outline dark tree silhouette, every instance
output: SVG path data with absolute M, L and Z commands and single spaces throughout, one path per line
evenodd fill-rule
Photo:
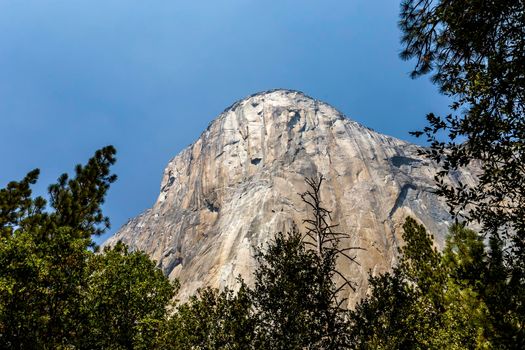
M 418 136 L 425 135 L 430 144 L 426 154 L 441 165 L 442 169 L 436 176 L 438 193 L 445 198 L 457 220 L 480 223 L 481 232 L 490 242 L 488 265 L 495 272 L 488 274 L 494 278 L 486 280 L 486 289 L 494 292 L 488 305 L 494 315 L 501 315 L 495 326 L 501 333 L 508 332 L 500 346 L 525 346 L 525 113 L 525 2 L 521 0 L 403 0 L 401 7 L 400 27 L 403 33 L 402 40 L 403 46 L 402 59 L 415 59 L 414 77 L 429 73 L 442 93 L 451 98 L 451 114 L 444 116 L 427 114 L 428 126 L 414 134 Z M 445 179 L 450 175 L 454 176 L 457 169 L 472 166 L 479 170 L 477 183 L 452 185 Z
M 338 258 L 342 257 L 346 259 L 351 263 L 359 264 L 355 256 L 350 253 L 355 250 L 364 249 L 359 247 L 340 247 L 341 240 L 350 239 L 350 234 L 337 231 L 339 224 L 332 224 L 331 211 L 322 206 L 321 195 L 321 190 L 322 184 L 325 179 L 322 175 L 317 177 L 307 177 L 305 181 L 307 185 L 307 190 L 300 195 L 304 203 L 306 203 L 310 211 L 310 218 L 303 220 L 306 231 L 303 237 L 304 244 L 314 250 L 322 264 L 333 261 L 333 264 L 329 263 L 327 265 L 331 266 L 330 274 L 338 276 L 343 281 L 334 291 L 330 298 L 332 302 L 336 307 L 340 308 L 347 298 L 338 298 L 339 292 L 348 287 L 355 291 L 355 285 L 337 269 L 337 262 Z

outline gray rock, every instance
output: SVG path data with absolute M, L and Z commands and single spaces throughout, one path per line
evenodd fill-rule
M 350 306 L 366 292 L 368 271 L 375 275 L 389 270 L 397 259 L 397 249 L 401 242 L 401 226 L 409 214 L 423 223 L 434 235 L 437 246 L 441 246 L 451 220 L 445 204 L 432 193 L 436 165 L 418 155 L 418 146 L 376 132 L 348 119 L 331 106 L 295 91 L 275 90 L 253 95 L 232 105 L 210 124 L 198 140 L 170 161 L 165 170 L 158 199 L 153 207 L 124 225 L 106 244 L 113 244 L 120 239 L 131 247 L 147 252 L 170 278 L 178 278 L 182 285 L 178 298 L 184 300 L 200 287 L 209 286 L 220 288 L 235 286 L 239 274 L 250 284 L 255 266 L 253 247 L 266 244 L 275 232 L 289 230 L 295 221 L 301 229 L 302 220 L 307 217 L 306 207 L 297 194 L 305 190 L 304 177 L 320 173 L 326 177 L 322 191 L 324 206 L 333 211 L 333 220 L 352 238 L 342 242 L 342 246 L 358 246 L 366 249 L 357 252 L 358 265 L 339 259 L 339 269 L 358 285 L 358 292 L 346 291 Z M 467 171 L 456 174 L 452 182 L 474 183 L 474 177 Z

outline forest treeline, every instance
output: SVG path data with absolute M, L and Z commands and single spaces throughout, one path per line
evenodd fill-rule
M 413 218 L 407 218 L 403 228 L 403 245 L 400 249 L 400 261 L 391 272 L 370 278 L 370 293 L 352 310 L 347 310 L 339 292 L 345 288 L 353 288 L 353 282 L 337 276 L 336 259 L 345 259 L 349 263 L 356 263 L 351 249 L 339 249 L 340 241 L 346 238 L 330 221 L 330 213 L 321 203 L 322 178 L 306 179 L 308 189 L 302 196 L 310 211 L 303 228 L 277 233 L 267 246 L 256 248 L 255 284 L 250 288 L 240 278 L 238 289 L 220 291 L 205 287 L 183 304 L 175 301 L 179 283 L 169 281 L 144 252 L 130 251 L 122 242 L 98 252 L 91 238 L 93 234 L 102 233 L 109 223 L 100 210 L 105 194 L 116 177 L 110 173 L 110 167 L 115 161 L 115 149 L 110 146 L 98 151 L 84 166 L 78 165 L 73 179 L 64 174 L 49 189 L 49 204 L 41 197 L 32 198 L 30 186 L 37 180 L 38 172 L 32 171 L 22 181 L 12 182 L 0 192 L 1 213 L 0 266 L 0 343 L 4 349 L 381 349 L 466 349 L 515 348 L 523 335 L 521 310 L 509 302 L 513 297 L 522 298 L 520 290 L 510 290 L 502 245 L 491 241 L 489 247 L 482 236 L 459 223 L 452 226 L 442 252 L 435 250 L 431 236 Z
M 351 310 L 344 309 L 339 290 L 355 286 L 336 270 L 338 258 L 355 264 L 354 252 L 338 248 L 342 239 L 321 202 L 322 177 L 308 180 L 308 190 L 302 195 L 311 210 L 303 227 L 276 234 L 266 247 L 256 247 L 257 268 L 253 287 L 239 281 L 239 289 L 220 291 L 204 288 L 184 303 L 173 303 L 179 284 L 169 281 L 144 252 L 131 251 L 121 243 L 97 253 L 92 239 L 110 226 L 100 207 L 110 186 L 117 178 L 110 170 L 115 161 L 115 149 L 110 146 L 100 150 L 84 165 L 78 165 L 72 178 L 65 173 L 49 189 L 49 198 L 33 197 L 31 187 L 38 179 L 37 169 L 0 190 L 0 349 L 473 349 L 525 349 L 525 59 L 525 3 L 521 0 L 404 0 L 401 5 L 402 58 L 414 62 L 413 78 L 430 73 L 433 82 L 451 101 L 450 115 L 427 114 L 427 127 L 413 134 L 427 138 L 430 146 L 421 152 L 442 166 L 436 177 L 437 193 L 445 199 L 457 222 L 451 226 L 443 251 L 434 249 L 432 237 L 412 217 L 405 220 L 398 264 L 388 273 L 370 277 L 368 295 Z M 474 186 L 446 181 L 458 169 L 473 164 L 481 170 Z M 476 232 L 466 227 L 473 222 L 480 230 Z

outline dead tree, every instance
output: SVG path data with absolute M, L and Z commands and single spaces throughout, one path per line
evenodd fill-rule
M 306 177 L 307 190 L 299 195 L 307 205 L 311 212 L 310 217 L 302 221 L 305 226 L 306 232 L 303 237 L 303 243 L 309 248 L 314 250 L 318 257 L 321 264 L 325 264 L 330 267 L 329 276 L 337 275 L 343 280 L 342 284 L 336 286 L 331 297 L 331 301 L 336 308 L 340 309 L 342 304 L 348 299 L 346 298 L 338 299 L 338 295 L 346 286 L 355 291 L 355 284 L 337 270 L 337 258 L 342 257 L 353 263 L 358 264 L 355 255 L 351 254 L 352 251 L 363 249 L 359 247 L 352 247 L 340 248 L 340 244 L 342 240 L 351 238 L 349 234 L 337 231 L 339 224 L 332 224 L 331 211 L 323 207 L 321 203 L 321 187 L 324 180 L 323 175 L 315 177 Z

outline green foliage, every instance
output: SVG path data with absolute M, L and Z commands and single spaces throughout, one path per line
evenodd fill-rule
M 371 291 L 369 296 L 360 302 L 351 313 L 351 324 L 350 328 L 352 348 L 359 349 L 409 349 L 418 347 L 416 332 L 413 328 L 420 325 L 420 322 L 412 323 L 407 316 L 413 313 L 414 302 L 415 296 L 413 292 L 402 279 L 398 270 L 391 273 L 368 278 Z
M 100 206 L 111 182 L 115 181 L 115 175 L 109 175 L 109 168 L 115 161 L 113 147 L 109 146 L 98 151 L 86 166 L 76 166 L 76 177 L 66 182 L 67 175 L 60 176 L 59 185 L 50 186 L 52 212 L 45 212 L 46 201 L 40 197 L 32 199 L 30 185 L 37 182 L 39 171 L 34 169 L 22 181 L 9 183 L 5 189 L 0 190 L 0 336 L 5 347 L 15 349 L 38 348 L 65 348 L 77 339 L 82 329 L 81 321 L 84 317 L 81 305 L 82 291 L 85 287 L 84 272 L 87 258 L 90 253 L 87 248 L 92 245 L 91 234 L 103 232 L 96 226 L 107 221 L 100 214 Z M 74 195 L 75 201 L 65 200 Z
M 454 213 L 482 223 L 484 232 L 507 239 L 515 248 L 508 251 L 510 265 L 515 259 L 522 269 L 525 232 L 525 168 L 525 149 L 523 145 L 525 134 L 525 80 L 523 76 L 525 49 L 525 2 L 518 0 L 484 1 L 476 0 L 428 1 L 405 0 L 402 4 L 400 26 L 403 32 L 403 59 L 417 59 L 413 76 L 434 72 L 433 80 L 445 94 L 451 97 L 453 113 L 444 118 L 431 114 L 427 116 L 429 126 L 415 135 L 426 135 L 431 146 L 426 154 L 442 165 L 442 171 L 437 174 L 440 195 L 445 196 Z M 473 186 L 460 183 L 456 186 L 445 181 L 445 177 L 460 168 L 474 163 L 481 168 L 479 182 Z M 444 133 L 448 136 L 449 141 L 441 141 L 437 135 Z
M 463 283 L 457 278 L 465 271 L 471 271 L 478 262 L 471 259 L 474 252 L 478 253 L 480 240 L 473 237 L 474 233 L 460 226 L 453 227 L 443 256 L 432 247 L 432 238 L 426 232 L 423 226 L 408 218 L 403 227 L 403 237 L 405 244 L 401 249 L 401 260 L 391 273 L 370 278 L 371 294 L 358 304 L 355 310 L 351 312 L 352 324 L 351 331 L 353 347 L 359 349 L 485 349 L 492 348 L 489 336 L 493 329 L 486 305 L 477 292 L 468 283 Z
M 21 226 L 29 225 L 33 218 L 41 214 L 46 203 L 42 197 L 38 197 L 33 200 L 31 197 L 32 192 L 30 186 L 36 183 L 39 175 L 39 170 L 35 169 L 27 174 L 25 178 L 19 182 L 14 181 L 9 183 L 6 188 L 0 190 L 0 232 L 2 238 L 8 238 L 13 235 L 15 229 Z
M 342 234 L 332 232 L 333 225 L 328 224 L 330 212 L 320 205 L 320 190 L 322 178 L 316 180 L 306 179 L 310 189 L 302 195 L 303 200 L 312 210 L 312 217 L 306 220 L 307 234 L 303 236 L 295 227 L 288 234 L 278 233 L 265 249 L 257 249 L 256 256 L 258 266 L 255 272 L 255 285 L 251 293 L 257 320 L 256 347 L 268 349 L 338 349 L 347 345 L 347 337 L 346 312 L 340 306 L 344 299 L 338 299 L 337 294 L 344 287 L 351 285 L 347 279 L 339 288 L 334 282 L 334 276 L 339 273 L 336 268 L 336 261 L 339 255 L 343 254 L 354 261 L 352 257 L 347 255 L 337 247 Z M 305 238 L 311 239 L 305 242 Z
M 124 244 L 118 243 L 114 248 L 105 248 L 103 254 L 91 255 L 88 264 L 87 289 L 84 299 L 84 306 L 87 312 L 89 333 L 87 339 L 89 348 L 136 349 L 152 349 L 157 343 L 160 331 L 167 317 L 167 307 L 175 294 L 177 286 L 171 283 L 154 264 L 144 252 L 130 252 Z
M 464 286 L 473 292 L 487 307 L 491 325 L 487 330 L 490 338 L 495 347 L 505 349 L 519 349 L 523 343 L 523 331 L 521 321 L 524 311 L 521 302 L 522 296 L 520 290 L 512 290 L 508 287 L 513 284 L 509 279 L 509 266 L 504 263 L 503 252 L 503 247 L 500 240 L 490 239 L 488 249 L 481 237 L 473 231 L 466 229 L 461 225 L 455 225 L 451 229 L 443 255 L 444 262 L 449 269 L 451 277 L 456 285 Z
M 445 278 L 441 264 L 441 255 L 433 246 L 433 240 L 431 236 L 427 234 L 424 226 L 419 224 L 413 219 L 408 217 L 403 226 L 403 232 L 402 236 L 405 245 L 399 251 L 401 255 L 399 265 L 399 269 L 404 279 L 417 286 L 420 291 L 424 294 L 429 294 L 434 292 L 433 288 L 437 285 L 443 284 Z
M 114 164 L 116 160 L 114 156 L 116 151 L 111 145 L 95 152 L 95 154 L 88 162 L 85 166 L 79 164 L 75 168 L 76 177 L 70 180 L 68 174 L 62 174 L 59 178 L 57 183 L 49 186 L 50 204 L 54 209 L 51 220 L 53 224 L 59 227 L 65 226 L 74 229 L 82 238 L 91 238 L 91 235 L 98 235 L 102 233 L 110 226 L 109 219 L 103 215 L 101 206 L 111 183 L 116 182 L 116 175 L 110 173 L 110 166 Z
M 220 293 L 209 288 L 201 290 L 186 303 L 178 306 L 175 313 L 168 323 L 164 347 L 172 349 L 304 349 L 337 349 L 346 345 L 347 338 L 346 311 L 340 308 L 341 300 L 337 300 L 337 294 L 347 283 L 337 287 L 333 281 L 334 275 L 338 273 L 336 269 L 336 259 L 341 253 L 350 258 L 344 251 L 338 249 L 339 240 L 345 236 L 331 230 L 337 226 L 328 224 L 330 213 L 320 205 L 320 189 L 323 178 L 318 179 L 306 179 L 310 189 L 301 196 L 312 210 L 312 216 L 305 221 L 307 232 L 304 236 L 294 227 L 292 231 L 286 234 L 279 232 L 269 243 L 267 247 L 257 247 L 255 256 L 258 264 L 255 273 L 255 285 L 251 290 L 242 281 L 240 291 L 234 294 L 230 289 Z
M 153 347 L 166 316 L 166 307 L 174 294 L 174 288 L 144 253 L 135 252 L 131 253 L 121 244 L 96 256 L 90 248 L 94 247 L 91 235 L 102 233 L 109 225 L 109 220 L 102 213 L 101 206 L 111 183 L 117 178 L 109 172 L 115 161 L 115 149 L 110 146 L 97 151 L 85 166 L 77 165 L 75 176 L 61 175 L 57 184 L 49 186 L 50 210 L 46 211 L 46 201 L 40 197 L 32 198 L 31 185 L 37 182 L 38 170 L 31 171 L 22 181 L 9 183 L 6 188 L 0 190 L 0 348 L 11 349 L 40 349 L 99 348 L 148 349 Z
M 486 266 L 488 257 L 486 253 L 486 248 L 484 243 L 482 237 L 472 230 L 466 229 L 462 224 L 455 224 L 450 228 L 443 254 L 443 262 L 452 275 L 450 276 L 458 283 L 465 283 L 474 286 L 478 283 L 477 288 L 483 288 L 483 284 Z
M 96 349 L 100 348 L 123 349 L 198 349 L 293 348 L 340 348 L 345 342 L 345 316 L 336 297 L 339 290 L 332 281 L 337 256 L 344 253 L 337 248 L 340 237 L 327 222 L 330 212 L 320 206 L 319 190 L 321 181 L 314 183 L 314 219 L 310 220 L 311 244 L 318 248 L 308 250 L 302 236 L 296 229 L 288 235 L 279 234 L 264 252 L 260 250 L 257 256 L 260 265 L 256 273 L 256 287 L 252 290 L 243 284 L 238 292 L 204 289 L 186 303 L 178 306 L 172 316 L 168 317 L 168 309 L 177 289 L 144 253 L 130 251 L 121 243 L 98 254 L 93 253 L 91 235 L 102 233 L 109 225 L 109 220 L 102 213 L 101 206 L 109 186 L 117 178 L 108 170 L 115 161 L 113 147 L 107 147 L 95 153 L 85 166 L 77 165 L 75 177 L 61 175 L 57 183 L 49 187 L 51 210 L 45 211 L 46 202 L 42 197 L 32 198 L 30 186 L 37 181 L 38 171 L 31 172 L 21 182 L 13 182 L 0 191 L 0 329 L 1 348 L 12 349 Z
M 67 339 L 75 336 L 80 326 L 79 321 L 82 314 L 80 304 L 81 300 L 78 280 L 82 280 L 83 268 L 89 242 L 84 239 L 71 239 L 71 229 L 63 228 L 53 231 L 53 238 L 44 244 L 32 235 L 38 231 L 29 232 L 18 230 L 15 236 L 8 239 L 2 239 L 0 243 L 0 317 L 0 327 L 2 339 L 9 348 L 31 348 L 38 344 L 37 348 L 58 348 L 67 343 Z
M 332 281 L 325 274 L 329 267 L 319 265 L 319 259 L 314 251 L 306 249 L 302 241 L 302 235 L 295 229 L 287 235 L 280 232 L 264 251 L 260 250 L 256 255 L 259 265 L 255 273 L 255 284 L 252 294 L 258 322 L 257 342 L 260 348 L 277 349 L 297 349 L 322 343 L 328 330 L 335 328 L 330 302 L 334 287 Z
M 192 296 L 189 301 L 178 306 L 175 313 L 168 322 L 167 330 L 164 336 L 163 349 L 247 349 L 252 348 L 255 326 L 255 320 L 253 316 L 252 305 L 246 285 L 242 284 L 238 292 L 227 290 L 221 292 L 208 288 L 200 290 L 196 296 Z
M 493 315 L 500 315 L 494 325 L 500 334 L 506 334 L 497 345 L 503 348 L 525 348 L 525 211 L 525 107 L 525 59 L 525 2 L 518 0 L 483 1 L 479 0 L 403 0 L 400 23 L 404 48 L 401 57 L 405 59 L 415 59 L 414 77 L 429 73 L 433 73 L 433 81 L 451 100 L 451 114 L 442 118 L 431 113 L 427 116 L 428 126 L 414 135 L 426 135 L 431 146 L 425 153 L 443 167 L 437 175 L 438 193 L 445 198 L 453 213 L 467 222 L 479 222 L 490 243 L 487 255 L 483 259 L 487 273 L 482 283 L 495 293 L 490 296 L 484 291 L 486 304 Z M 473 165 L 480 168 L 477 184 L 451 183 L 445 180 L 458 169 Z

